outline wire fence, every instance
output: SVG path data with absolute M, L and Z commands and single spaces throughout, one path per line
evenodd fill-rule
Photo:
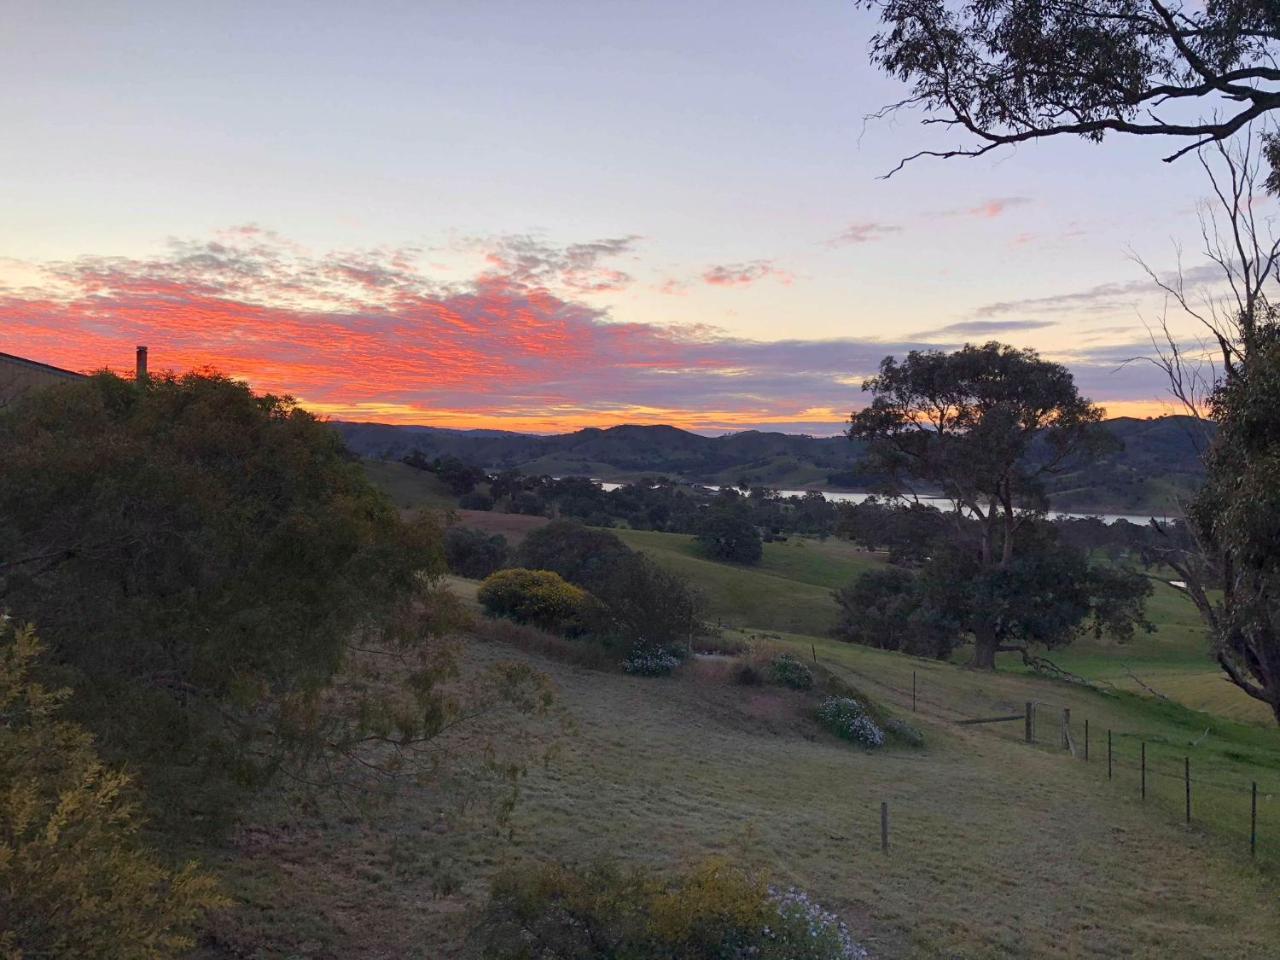
M 913 670 L 910 688 L 840 665 L 844 669 L 890 695 L 899 707 L 959 726 L 981 729 L 989 734 L 1044 749 L 1056 750 L 1082 763 L 1110 789 L 1126 794 L 1164 817 L 1180 819 L 1185 825 L 1227 837 L 1242 857 L 1280 865 L 1280 775 L 1273 769 L 1251 770 L 1243 776 L 1221 768 L 1226 761 L 1238 767 L 1244 760 L 1214 744 L 1214 750 L 1201 743 L 1177 744 L 1159 736 L 1119 730 L 1096 722 L 1077 708 L 1043 701 L 1014 701 L 994 699 L 990 690 L 947 688 L 947 703 L 930 694 Z

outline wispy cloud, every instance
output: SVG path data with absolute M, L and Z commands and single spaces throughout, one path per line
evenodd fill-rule
M 263 389 L 291 393 L 312 410 L 345 419 L 556 430 L 590 424 L 665 421 L 705 431 L 767 425 L 812 430 L 816 424 L 836 425 L 864 400 L 857 386 L 886 355 L 935 347 L 921 338 L 754 341 L 710 327 L 618 322 L 606 311 L 549 288 L 551 269 L 559 279 L 598 267 L 609 251 L 572 255 L 563 247 L 548 268 L 509 253 L 466 282 L 442 283 L 419 269 L 413 250 L 385 249 L 309 254 L 265 231 L 176 243 L 154 258 L 84 257 L 61 263 L 26 266 L 38 284 L 0 289 L 0 320 L 5 350 L 81 371 L 129 363 L 135 343 L 150 345 L 155 369 L 212 366 Z M 1098 343 L 1096 355 L 1079 355 L 1077 375 L 1108 386 L 1106 396 L 1130 397 L 1137 381 L 1129 371 L 1110 376 L 1109 356 Z
M 794 278 L 790 273 L 777 267 L 773 260 L 756 260 L 748 262 L 712 266 L 702 273 L 702 280 L 709 285 L 727 287 L 747 286 L 768 278 L 772 278 L 784 284 L 790 284 Z
M 1028 205 L 1034 202 L 1032 198 L 1021 196 L 1010 196 L 986 199 L 973 206 L 952 209 L 941 211 L 940 216 L 960 216 L 987 219 L 992 219 L 1002 216 L 1011 209 Z
M 1019 320 L 997 321 L 978 320 L 958 322 L 912 334 L 913 339 L 929 339 L 965 337 L 981 337 L 1018 331 L 1040 329 L 1056 325 L 1056 321 Z
M 889 235 L 900 232 L 903 228 L 897 225 L 875 222 L 862 222 L 851 224 L 837 236 L 828 241 L 828 245 L 834 247 L 863 244 L 882 239 Z
M 563 289 L 577 293 L 597 293 L 619 291 L 629 286 L 634 277 L 606 262 L 633 253 L 640 236 L 630 235 L 560 246 L 530 235 L 504 236 L 490 241 L 472 241 L 481 246 L 488 246 L 484 256 L 495 273 L 522 284 Z
M 978 317 L 988 317 L 1012 313 L 1050 312 L 1055 313 L 1110 313 L 1131 308 L 1144 298 L 1158 292 L 1151 278 L 1143 277 L 1132 280 L 1095 285 L 1082 290 L 1070 291 L 1046 296 L 994 302 L 979 307 L 975 312 Z M 1182 273 L 1182 282 L 1190 289 L 1222 280 L 1221 268 L 1214 264 L 1206 264 L 1186 269 Z M 1165 277 L 1166 282 L 1174 283 L 1177 278 L 1171 275 Z

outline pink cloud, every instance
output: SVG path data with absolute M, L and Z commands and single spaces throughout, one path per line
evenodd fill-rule
M 829 246 L 857 245 L 875 241 L 902 230 L 900 226 L 875 222 L 853 223 L 839 234 L 828 242 Z
M 772 278 L 785 285 L 791 284 L 794 278 L 792 274 L 775 266 L 772 260 L 756 260 L 751 262 L 711 266 L 702 275 L 703 281 L 709 285 L 725 287 L 747 286 L 767 278 Z

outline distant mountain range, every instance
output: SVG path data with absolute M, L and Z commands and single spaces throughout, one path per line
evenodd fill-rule
M 429 458 L 453 456 L 495 471 L 510 468 L 536 474 L 592 476 L 604 480 L 624 481 L 646 475 L 665 475 L 693 482 L 716 484 L 745 483 L 782 489 L 859 489 L 867 482 L 855 473 L 862 455 L 861 447 L 842 436 L 825 437 L 754 431 L 708 437 L 669 426 L 622 426 L 546 436 L 490 430 L 454 430 L 434 427 L 338 422 L 333 424 L 352 451 L 366 458 L 397 460 L 415 451 Z M 1173 416 L 1153 419 L 1116 418 L 1105 423 L 1125 448 L 1077 472 L 1056 477 L 1052 490 L 1055 509 L 1118 512 L 1147 511 L 1170 512 L 1178 499 L 1197 487 L 1202 473 L 1190 418 Z

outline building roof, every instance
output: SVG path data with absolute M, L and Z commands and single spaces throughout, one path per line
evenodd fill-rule
M 17 356 L 0 352 L 0 362 L 10 363 L 37 371 L 52 375 L 70 378 L 82 378 L 84 374 Z

